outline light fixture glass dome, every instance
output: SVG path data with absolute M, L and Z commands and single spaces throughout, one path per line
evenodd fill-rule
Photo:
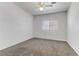
M 42 11 L 45 9 L 42 7 L 40 7 L 39 10 Z

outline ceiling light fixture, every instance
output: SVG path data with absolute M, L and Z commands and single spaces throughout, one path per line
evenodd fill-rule
M 44 8 L 49 7 L 53 7 L 54 4 L 56 4 L 56 2 L 49 2 L 51 3 L 45 2 L 39 2 L 38 4 L 40 12 L 41 11 L 45 10 L 44 9 Z
M 39 2 L 39 10 L 42 11 L 44 10 L 44 2 Z
M 40 7 L 39 10 L 42 11 L 45 9 L 42 7 Z

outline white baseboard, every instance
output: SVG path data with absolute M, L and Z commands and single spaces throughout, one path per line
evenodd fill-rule
M 68 41 L 67 42 L 78 55 L 79 55 L 79 50 L 75 47 Z
M 25 39 L 12 44 L 5 47 L 1 48 L 0 49 L 1 50 L 5 49 L 18 44 L 22 42 L 26 41 L 34 37 L 31 37 L 33 36 L 29 37 Z
M 39 38 L 51 40 L 63 41 L 67 41 L 64 39 L 59 39 L 51 38 L 39 37 L 33 37 L 35 38 Z

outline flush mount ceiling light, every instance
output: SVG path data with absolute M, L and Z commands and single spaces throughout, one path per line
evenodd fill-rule
M 38 2 L 39 10 L 42 11 L 45 9 L 43 8 L 49 7 L 53 7 L 54 4 L 56 4 L 56 2 Z

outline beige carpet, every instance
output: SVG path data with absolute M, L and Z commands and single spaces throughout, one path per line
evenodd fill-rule
M 76 52 L 67 44 L 67 42 L 60 41 L 50 40 L 44 39 L 34 38 L 29 40 L 16 45 L 8 48 L 0 51 L 0 55 L 3 56 L 77 56 Z

